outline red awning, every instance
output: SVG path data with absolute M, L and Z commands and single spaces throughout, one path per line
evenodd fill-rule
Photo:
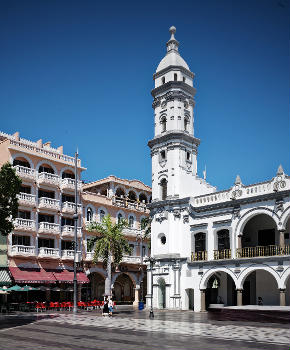
M 74 273 L 73 271 L 64 270 L 60 270 L 58 271 L 54 271 L 53 273 L 57 281 L 60 282 L 73 283 Z M 84 272 L 77 272 L 77 282 L 80 283 L 88 283 L 90 282 L 88 278 Z
M 24 283 L 56 283 L 56 279 L 51 271 L 47 271 L 41 268 L 37 269 L 33 269 L 14 267 L 9 267 L 11 273 L 15 282 Z

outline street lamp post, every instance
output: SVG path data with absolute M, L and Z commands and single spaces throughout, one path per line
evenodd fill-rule
M 144 277 L 143 269 L 142 264 L 143 266 L 143 239 L 142 234 L 137 234 L 136 239 L 136 241 L 140 241 L 141 246 L 140 247 L 140 267 L 141 279 L 142 285 L 141 284 L 140 282 L 140 287 L 142 286 L 142 287 L 140 291 L 141 291 L 141 295 L 140 296 L 141 302 L 143 302 L 143 275 Z
M 74 276 L 73 280 L 74 292 L 73 290 L 74 295 L 73 314 L 77 314 L 78 311 L 77 306 L 77 264 L 79 260 L 78 257 L 78 249 L 77 232 L 78 218 L 77 197 L 77 184 L 78 180 L 77 171 L 77 164 L 78 154 L 76 151 L 75 156 L 75 212 L 73 216 L 74 222 L 74 261 L 73 265 L 74 271 Z
M 151 277 L 151 305 L 150 309 L 149 318 L 152 319 L 154 318 L 153 305 L 153 267 L 156 261 L 157 260 L 153 257 L 147 257 L 149 258 L 145 260 L 150 263 Z

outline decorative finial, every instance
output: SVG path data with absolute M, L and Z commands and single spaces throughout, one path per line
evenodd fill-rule
M 176 32 L 176 27 L 172 26 L 171 26 L 169 30 L 170 34 L 171 32 L 171 37 L 167 43 L 167 50 L 168 52 L 173 50 L 178 51 L 179 42 L 175 39 L 174 35 Z
M 277 175 L 282 175 L 284 172 L 282 165 L 280 164 L 277 171 Z
M 240 176 L 238 174 L 235 181 L 235 185 L 241 184 L 242 183 L 241 180 Z

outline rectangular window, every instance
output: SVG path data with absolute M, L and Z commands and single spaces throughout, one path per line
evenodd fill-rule
M 74 196 L 63 194 L 62 196 L 62 200 L 63 204 L 65 202 L 69 202 L 74 203 L 75 201 L 75 196 Z
M 38 190 L 38 197 L 40 198 L 44 197 L 54 199 L 55 197 L 55 193 L 52 191 Z
M 38 216 L 38 221 L 39 223 L 42 222 L 54 223 L 54 215 L 40 214 Z
M 68 241 L 62 240 L 61 243 L 61 249 L 64 250 L 73 250 L 73 243 L 72 241 Z
M 18 211 L 18 218 L 27 219 L 31 219 L 31 212 L 29 211 Z
M 129 246 L 131 249 L 131 251 L 130 256 L 134 255 L 134 244 L 129 244 Z
M 166 158 L 166 154 L 165 150 L 164 150 L 160 152 L 160 156 L 161 160 L 165 160 Z
M 12 245 L 17 245 L 30 246 L 30 236 L 24 236 L 12 235 Z
M 186 152 L 186 160 L 189 161 L 191 160 L 191 156 L 190 152 Z
M 31 194 L 31 187 L 27 186 L 23 186 L 23 184 L 20 189 L 20 192 L 23 193 Z
M 54 240 L 52 239 L 47 239 L 39 238 L 38 241 L 38 248 L 44 247 L 47 248 L 54 248 Z
M 62 217 L 61 220 L 61 225 L 63 226 L 67 225 L 70 226 L 74 226 L 74 220 L 71 218 Z

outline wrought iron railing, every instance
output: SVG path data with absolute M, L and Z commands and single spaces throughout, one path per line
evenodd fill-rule
M 290 253 L 290 245 L 284 246 L 268 245 L 270 246 L 262 246 L 250 247 L 238 248 L 237 251 L 237 258 L 242 258 L 259 257 L 272 256 L 289 255 Z
M 198 252 L 192 252 L 191 257 L 191 261 L 202 261 L 207 260 L 207 251 L 200 251 Z
M 221 250 L 214 250 L 214 260 L 227 259 L 231 259 L 231 249 L 225 249 Z

